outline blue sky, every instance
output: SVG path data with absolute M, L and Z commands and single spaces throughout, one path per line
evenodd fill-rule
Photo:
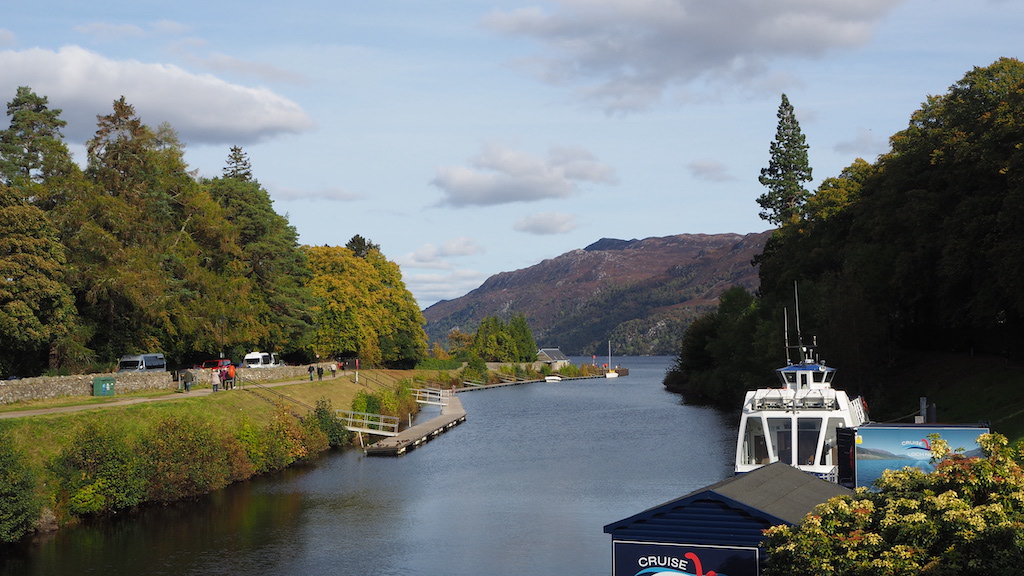
M 861 157 L 873 161 L 929 94 L 942 94 L 972 68 L 1004 56 L 1024 58 L 1024 3 L 1007 0 L 544 0 L 323 1 L 39 1 L 7 10 L 0 22 L 0 100 L 10 101 L 18 86 L 26 85 L 64 111 L 66 141 L 81 164 L 96 121 L 122 94 L 149 126 L 170 122 L 187 146 L 187 161 L 201 176 L 219 176 L 232 145 L 245 148 L 256 176 L 308 245 L 342 245 L 356 233 L 370 239 L 401 266 L 406 283 L 422 307 L 466 294 L 496 272 L 520 269 L 607 237 L 626 239 L 689 233 L 755 233 L 770 227 L 758 218 L 759 170 L 766 165 L 782 92 L 792 101 L 808 143 L 816 184 Z

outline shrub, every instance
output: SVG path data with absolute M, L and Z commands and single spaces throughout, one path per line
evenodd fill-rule
M 462 367 L 462 363 L 460 360 L 452 359 L 426 358 L 417 363 L 415 370 L 456 370 Z
M 152 501 L 169 502 L 198 496 L 222 488 L 228 484 L 234 475 L 229 457 L 234 450 L 228 446 L 234 440 L 209 423 L 193 418 L 172 416 L 159 421 L 145 433 L 141 443 L 141 451 L 146 462 L 146 469 L 149 487 L 147 496 Z
M 316 402 L 314 410 L 307 418 L 316 424 L 319 429 L 326 435 L 328 446 L 335 447 L 346 445 L 349 441 L 351 435 L 342 422 L 336 418 L 330 399 L 322 398 Z
M 237 443 L 241 448 L 250 464 L 253 475 L 262 474 L 271 470 L 269 442 L 269 432 L 267 428 L 258 426 L 247 419 L 240 424 L 235 436 Z
M 125 428 L 115 420 L 106 419 L 87 422 L 73 437 L 70 444 L 63 453 L 56 457 L 51 466 L 63 489 L 63 496 L 72 514 L 103 514 L 137 505 L 145 499 L 147 481 L 137 447 L 128 441 Z
M 9 435 L 0 431 L 0 542 L 14 542 L 32 530 L 42 508 L 41 500 L 36 496 L 36 479 L 34 474 L 26 463 L 24 455 L 15 449 Z

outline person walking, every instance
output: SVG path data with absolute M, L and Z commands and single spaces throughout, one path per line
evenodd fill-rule
M 217 392 L 219 390 L 220 382 L 220 374 L 218 370 L 214 369 L 211 372 L 211 383 L 213 392 Z
M 322 381 L 323 378 L 324 370 L 322 366 L 318 366 L 317 368 L 317 372 L 318 380 Z
M 230 385 L 231 389 L 235 389 L 236 377 L 236 368 L 234 364 L 230 364 L 227 368 L 229 381 L 230 381 Z
M 314 368 L 313 365 L 309 365 L 307 369 L 309 374 L 309 381 L 313 381 Z
M 334 361 L 330 363 L 329 367 L 331 374 L 332 380 L 336 375 L 337 365 Z

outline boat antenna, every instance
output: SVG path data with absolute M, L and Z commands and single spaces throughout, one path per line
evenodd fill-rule
M 792 365 L 791 354 L 790 355 L 791 349 L 789 341 L 788 313 L 788 308 L 784 307 L 784 339 L 786 355 L 787 365 Z
M 797 343 L 800 351 L 799 360 L 802 363 L 806 362 L 807 360 L 802 340 L 800 325 L 799 300 L 797 281 L 794 281 L 795 313 L 797 337 Z

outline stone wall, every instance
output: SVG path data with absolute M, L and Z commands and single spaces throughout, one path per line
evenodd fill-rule
M 114 378 L 114 395 L 153 390 L 177 390 L 179 385 L 176 372 L 124 372 L 116 373 L 26 378 L 14 380 L 0 381 L 0 404 L 10 404 L 20 402 L 75 396 L 92 396 L 95 378 Z M 308 378 L 307 366 L 285 366 L 273 368 L 238 368 L 237 373 L 239 383 L 243 385 L 247 382 L 257 383 Z M 209 387 L 210 383 L 209 371 L 204 371 L 197 387 Z M 328 365 L 324 364 L 324 370 L 328 373 Z

